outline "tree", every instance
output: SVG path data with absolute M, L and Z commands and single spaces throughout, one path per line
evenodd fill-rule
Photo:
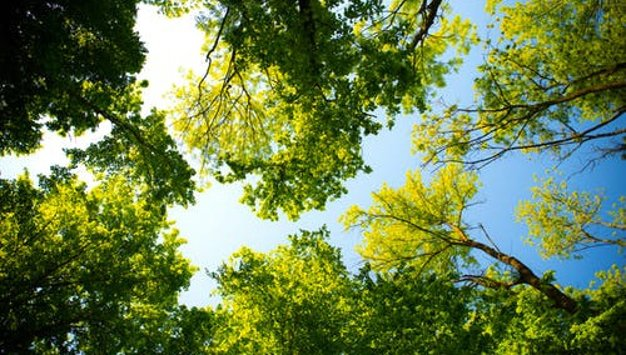
M 219 319 L 214 339 L 214 352 L 219 353 L 287 353 L 328 354 L 341 353 L 346 350 L 346 339 L 349 338 L 351 318 L 350 278 L 341 258 L 339 250 L 330 246 L 325 240 L 329 233 L 325 229 L 315 232 L 303 232 L 299 235 L 289 236 L 290 244 L 282 246 L 266 254 L 257 253 L 245 247 L 233 254 L 229 262 L 212 275 L 218 282 L 217 293 L 223 298 L 223 305 L 216 310 Z
M 214 312 L 207 308 L 188 307 L 176 304 L 167 306 L 161 305 L 145 305 L 135 308 L 132 313 L 128 315 L 112 337 L 104 340 L 100 351 L 112 352 L 116 351 L 120 353 L 129 354 L 210 354 L 210 347 L 213 341 L 214 328 L 216 324 Z
M 471 28 L 470 22 L 440 17 L 446 8 L 441 1 L 393 1 L 387 11 L 379 0 L 339 1 L 300 0 L 296 1 L 223 1 L 211 2 L 199 18 L 198 25 L 206 34 L 207 68 L 203 76 L 191 75 L 187 86 L 179 91 L 180 104 L 175 118 L 175 126 L 188 148 L 200 155 L 205 172 L 212 174 L 221 182 L 240 181 L 251 175 L 259 175 L 258 183 L 246 185 L 242 201 L 254 208 L 259 217 L 276 219 L 280 210 L 293 220 L 306 210 L 323 208 L 326 202 L 345 193 L 344 181 L 370 169 L 361 158 L 362 136 L 376 134 L 383 126 L 373 113 L 378 109 L 385 109 L 389 127 L 398 113 L 424 109 L 430 86 L 443 85 L 443 75 L 460 63 L 458 57 L 446 62 L 440 58 L 451 47 L 462 53 L 469 48 Z
M 407 266 L 402 266 L 389 272 L 374 273 L 367 264 L 355 278 L 355 286 L 353 294 L 354 302 L 359 305 L 355 314 L 358 320 L 359 330 L 348 337 L 356 343 L 349 353 L 360 354 L 419 354 L 423 353 L 468 354 L 487 352 L 489 339 L 482 335 L 481 328 L 471 324 L 471 309 L 476 299 L 476 293 L 470 287 L 459 287 L 449 282 L 448 277 L 431 273 L 417 274 L 415 269 Z
M 432 270 L 439 272 L 455 271 L 463 275 L 457 281 L 468 282 L 490 288 L 510 288 L 521 284 L 530 286 L 551 300 L 555 306 L 571 313 L 576 312 L 577 306 L 575 301 L 547 279 L 537 275 L 519 259 L 500 251 L 482 225 L 470 225 L 464 219 L 465 211 L 473 204 L 472 199 L 477 191 L 477 174 L 463 171 L 458 165 L 447 165 L 437 172 L 428 186 L 424 183 L 418 171 L 408 175 L 406 185 L 396 190 L 385 186 L 378 192 L 373 195 L 374 203 L 367 211 L 356 207 L 351 208 L 343 218 L 346 226 L 357 225 L 363 228 L 365 241 L 360 251 L 362 255 L 383 270 L 392 268 L 402 262 L 407 262 L 415 266 L 419 271 Z M 473 252 L 479 252 L 492 259 L 496 263 L 509 268 L 512 272 L 504 275 L 488 272 L 480 275 L 464 274 L 463 270 L 475 263 Z M 483 233 L 482 242 L 476 233 Z
M 465 325 L 479 329 L 478 333 L 488 337 L 475 337 L 475 341 L 484 342 L 497 353 L 550 353 L 567 351 L 585 353 L 621 352 L 626 348 L 623 337 L 618 336 L 625 326 L 621 318 L 626 308 L 622 298 L 626 289 L 623 271 L 616 266 L 606 272 L 598 272 L 601 286 L 581 290 L 563 289 L 556 284 L 551 271 L 539 276 L 519 259 L 500 250 L 482 224 L 472 225 L 463 220 L 477 190 L 476 172 L 463 171 L 459 165 L 446 165 L 435 174 L 429 184 L 424 183 L 419 172 L 408 174 L 406 185 L 398 189 L 392 189 L 386 186 L 373 195 L 374 202 L 367 211 L 355 206 L 342 217 L 347 226 L 359 225 L 364 231 L 364 242 L 358 251 L 377 270 L 392 272 L 408 265 L 416 270 L 418 278 L 433 273 L 449 283 L 477 287 L 478 293 L 464 301 L 469 311 Z M 589 224 L 601 223 L 587 198 L 583 197 L 541 205 L 538 211 L 525 210 L 525 218 L 542 227 L 541 242 L 547 252 L 565 256 L 590 242 L 612 245 L 622 243 L 621 239 L 604 241 L 582 234 L 582 240 L 577 239 Z M 479 254 L 488 257 L 494 262 L 490 265 L 478 264 L 475 259 Z M 446 302 L 435 297 L 431 304 L 435 310 Z M 560 216 L 562 205 L 574 212 L 571 216 L 567 212 Z M 609 222 L 606 227 L 614 226 Z
M 544 257 L 558 256 L 562 258 L 579 257 L 582 251 L 591 248 L 603 246 L 617 246 L 621 248 L 626 247 L 626 237 L 623 233 L 626 229 L 626 196 L 620 197 L 618 202 L 613 204 L 613 208 L 604 213 L 603 203 L 607 198 L 601 194 L 594 194 L 584 191 L 577 191 L 569 192 L 567 182 L 556 183 L 553 178 L 548 178 L 539 186 L 532 189 L 533 200 L 520 202 L 517 212 L 517 217 L 525 222 L 529 229 L 529 243 L 537 242 L 541 248 L 541 252 Z M 605 213 L 611 218 L 602 218 Z
M 602 354 L 600 353 L 621 352 L 626 351 L 626 341 L 622 335 L 626 329 L 626 301 L 626 268 L 614 266 L 610 270 L 598 272 L 597 277 L 601 285 L 595 285 L 591 283 L 589 289 L 583 291 L 586 298 L 590 300 L 589 309 L 590 316 L 579 323 L 572 325 L 571 330 L 573 334 L 573 346 L 581 352 Z
M 177 203 L 185 205 L 193 201 L 194 183 L 191 179 L 195 173 L 180 155 L 164 124 L 164 114 L 154 111 L 146 117 L 141 116 L 141 90 L 148 82 L 137 83 L 135 76 L 143 66 L 145 50 L 134 28 L 138 0 L 94 1 L 61 1 L 17 1 L 3 2 L 0 9 L 7 19 L 1 24 L 0 88 L 0 155 L 33 153 L 39 146 L 44 128 L 64 135 L 70 134 L 79 135 L 86 131 L 99 129 L 104 120 L 112 124 L 112 132 L 83 152 L 73 148 L 71 154 L 75 164 L 84 163 L 88 168 L 118 174 L 127 174 L 146 186 L 150 186 L 155 202 L 167 204 Z M 175 13 L 176 5 L 163 5 L 165 11 Z
M 406 185 L 396 189 L 384 186 L 374 196 L 370 209 L 353 208 L 343 217 L 346 225 L 359 225 L 364 231 L 364 242 L 359 251 L 378 270 L 393 270 L 400 265 L 410 264 L 420 273 L 433 272 L 443 275 L 457 273 L 450 281 L 476 287 L 479 296 L 470 302 L 474 314 L 468 322 L 482 330 L 495 353 L 623 352 L 626 346 L 617 334 L 623 329 L 623 322 L 617 320 L 624 311 L 624 303 L 618 300 L 624 289 L 622 271 L 615 266 L 610 272 L 599 273 L 602 291 L 561 289 L 555 282 L 551 271 L 539 276 L 519 259 L 500 250 L 483 225 L 467 223 L 465 216 L 477 191 L 477 172 L 466 171 L 462 166 L 478 169 L 512 151 L 552 151 L 561 159 L 567 158 L 587 142 L 600 145 L 600 158 L 622 152 L 624 136 L 623 123 L 625 83 L 623 59 L 626 48 L 622 42 L 624 7 L 617 2 L 583 2 L 529 1 L 508 6 L 492 7 L 501 11 L 501 35 L 496 46 L 487 41 L 489 51 L 486 62 L 480 68 L 482 75 L 476 80 L 477 102 L 470 108 L 448 107 L 442 115 L 431 112 L 416 125 L 413 138 L 415 150 L 424 153 L 425 161 L 442 163 L 428 185 L 419 172 L 408 173 Z M 587 248 L 608 245 L 623 247 L 623 200 L 615 204 L 606 217 L 602 195 L 568 191 L 567 185 L 550 178 L 533 190 L 533 200 L 520 203 L 517 216 L 528 224 L 531 239 L 542 247 L 544 256 L 570 257 Z M 476 264 L 477 255 L 488 256 L 494 263 L 489 266 Z
M 586 289 L 573 291 L 581 307 L 576 315 L 570 315 L 554 307 L 544 296 L 527 287 L 521 288 L 514 294 L 502 289 L 487 289 L 477 294 L 472 303 L 473 311 L 468 323 L 477 328 L 488 341 L 485 352 L 501 354 L 566 353 L 602 354 L 609 353 L 622 353 L 626 348 L 626 343 L 621 335 L 626 324 L 623 317 L 625 306 L 623 300 L 626 283 L 623 271 L 614 266 L 611 270 L 597 273 L 599 285 L 590 284 Z
M 411 267 L 400 268 L 388 273 L 373 274 L 367 264 L 357 276 L 350 275 L 341 260 L 339 251 L 327 243 L 328 232 L 323 229 L 317 232 L 305 232 L 290 236 L 290 244 L 281 246 L 267 253 L 258 253 L 244 248 L 235 253 L 213 276 L 218 282 L 217 292 L 223 300 L 216 310 L 215 331 L 209 351 L 217 353 L 291 353 L 360 354 L 441 352 L 472 353 L 480 349 L 483 341 L 478 328 L 464 325 L 469 318 L 471 303 L 475 296 L 471 288 L 455 286 L 437 274 L 417 275 Z
M 624 128 L 623 119 L 626 108 L 626 45 L 623 39 L 626 33 L 623 23 L 626 9 L 620 1 L 578 1 L 530 1 L 503 6 L 494 1 L 488 6 L 500 30 L 496 45 L 486 41 L 488 52 L 485 63 L 479 68 L 481 75 L 475 82 L 477 101 L 469 108 L 449 107 L 442 113 L 432 112 L 416 125 L 414 139 L 416 150 L 425 153 L 425 161 L 457 161 L 480 167 L 512 151 L 536 152 L 551 151 L 564 159 L 586 143 L 597 144 L 601 157 L 624 152 Z
M 95 128 L 102 119 L 97 112 L 86 108 L 82 100 L 104 101 L 107 105 L 117 98 L 116 92 L 126 87 L 134 81 L 134 75 L 142 68 L 145 51 L 134 28 L 137 0 L 94 1 L 61 1 L 20 1 L 2 2 L 2 13 L 6 15 L 1 28 L 2 53 L 0 57 L 0 131 L 2 135 L 0 154 L 12 152 L 29 153 L 38 147 L 42 136 L 42 126 L 65 134 L 73 130 L 78 134 L 86 130 Z
M 111 133 L 85 150 L 67 149 L 73 168 L 83 163 L 96 175 L 98 185 L 89 189 L 66 169 L 57 167 L 35 187 L 28 177 L 0 181 L 0 352 L 85 353 L 477 353 L 626 353 L 626 269 L 616 267 L 598 274 L 600 285 L 581 290 L 559 287 L 551 271 L 539 276 L 519 258 L 501 251 L 482 224 L 470 224 L 465 217 L 478 190 L 478 173 L 453 164 L 443 165 L 428 183 L 419 171 L 408 175 L 405 187 L 380 189 L 370 209 L 353 208 L 343 217 L 346 225 L 358 225 L 365 233 L 360 251 L 368 264 L 357 277 L 349 274 L 338 249 L 329 245 L 327 229 L 290 236 L 290 243 L 263 254 L 243 247 L 214 274 L 223 303 L 216 308 L 189 308 L 177 304 L 177 293 L 188 285 L 193 269 L 177 250 L 182 241 L 165 217 L 168 205 L 193 203 L 193 171 L 178 152 L 166 126 L 166 114 L 157 110 L 141 115 L 141 87 L 134 77 L 143 60 L 143 49 L 133 29 L 137 1 L 76 2 L 56 1 L 0 4 L 12 18 L 1 24 L 3 45 L 10 50 L 0 55 L 0 154 L 32 152 L 39 144 L 43 127 L 64 134 L 98 128 L 103 120 L 112 123 Z M 384 121 L 374 115 L 385 110 L 389 127 L 400 112 L 428 111 L 431 87 L 444 85 L 444 75 L 459 64 L 460 58 L 442 59 L 451 48 L 463 54 L 473 41 L 471 23 L 442 16 L 448 12 L 443 0 L 397 0 L 385 7 L 379 0 L 219 1 L 207 2 L 198 24 L 206 33 L 207 70 L 179 91 L 180 105 L 171 119 L 189 149 L 199 154 L 205 171 L 225 183 L 258 175 L 260 179 L 246 186 L 244 199 L 261 217 L 276 219 L 281 211 L 292 219 L 345 193 L 343 181 L 369 169 L 360 154 L 362 138 L 381 131 Z M 586 142 L 603 143 L 601 157 L 624 152 L 623 120 L 625 85 L 624 7 L 616 1 L 530 1 L 509 6 L 491 5 L 493 13 L 500 10 L 502 34 L 495 46 L 488 42 L 489 53 L 477 83 L 478 101 L 474 107 L 448 107 L 442 118 L 431 112 L 415 129 L 414 145 L 429 161 L 458 162 L 475 167 L 494 161 L 508 152 L 551 149 L 564 159 Z M 530 236 L 546 255 L 567 258 L 586 248 L 602 245 L 624 247 L 624 209 L 622 200 L 605 216 L 602 196 L 575 191 L 548 178 L 518 210 L 518 217 L 529 225 Z M 169 14 L 178 14 L 199 3 L 194 0 L 150 0 Z M 489 265 L 477 263 L 478 254 L 493 260 Z
M 169 134 L 165 122 L 166 118 L 164 112 L 154 109 L 147 116 L 141 115 L 141 91 L 135 86 L 131 86 L 117 96 L 115 101 L 107 107 L 92 106 L 88 103 L 89 107 L 114 123 L 110 133 L 99 141 L 93 143 L 85 149 L 64 149 L 71 161 L 71 167 L 75 168 L 82 164 L 96 174 L 113 175 L 125 175 L 134 181 L 136 185 L 145 187 L 144 193 L 154 204 L 169 205 L 174 204 L 187 205 L 194 202 L 195 183 L 193 179 L 195 172 L 179 152 L 176 143 Z
M 129 185 L 127 179 L 115 175 L 90 190 L 65 170 L 57 168 L 51 177 L 40 176 L 41 188 L 35 188 L 27 175 L 14 180 L 0 180 L 0 211 L 1 215 L 0 244 L 0 348 L 7 352 L 52 349 L 69 352 L 109 350 L 114 353 L 122 349 L 126 340 L 117 337 L 130 317 L 148 308 L 163 309 L 176 305 L 178 292 L 189 285 L 193 269 L 177 249 L 183 242 L 176 231 L 166 219 L 161 207 L 139 197 L 138 191 L 141 187 Z

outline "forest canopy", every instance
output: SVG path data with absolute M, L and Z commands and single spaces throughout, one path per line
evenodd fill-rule
M 619 175 L 625 153 L 626 67 L 626 7 L 619 1 L 550 0 L 486 1 L 487 24 L 479 23 L 446 0 L 269 0 L 255 1 L 139 0 L 89 1 L 55 0 L 4 2 L 0 8 L 8 17 L 0 26 L 0 156 L 28 156 L 45 147 L 44 133 L 78 137 L 91 130 L 103 133 L 86 147 L 63 147 L 69 163 L 51 166 L 47 175 L 0 176 L 0 353 L 185 353 L 370 354 L 425 353 L 573 353 L 626 353 L 626 268 L 621 254 L 626 244 L 626 194 L 622 188 L 601 192 L 606 183 L 590 170 L 604 163 Z M 216 304 L 192 307 L 179 302 L 197 269 L 180 249 L 186 243 L 168 214 L 174 207 L 191 207 L 209 179 L 217 184 L 243 184 L 242 202 L 260 219 L 295 221 L 342 198 L 353 205 L 347 186 L 352 179 L 373 172 L 364 153 L 365 139 L 393 129 L 401 119 L 414 123 L 410 140 L 415 162 L 403 185 L 384 184 L 372 193 L 369 205 L 351 207 L 339 217 L 344 227 L 359 235 L 358 265 L 347 264 L 328 227 L 291 233 L 286 243 L 259 251 L 243 246 L 215 270 L 204 271 L 215 281 Z M 564 285 L 554 271 L 504 245 L 518 234 L 491 230 L 489 216 L 473 213 L 481 207 L 485 170 L 498 171 L 509 158 L 532 158 L 554 165 L 519 204 L 511 219 L 526 224 L 529 248 L 547 261 L 587 259 L 590 248 L 618 263 L 583 281 L 590 286 Z M 186 74 L 169 103 L 146 108 L 143 95 L 150 82 L 137 79 L 148 54 L 135 25 L 139 4 L 156 6 L 165 17 L 193 16 L 204 37 L 204 70 Z M 437 96 L 471 51 L 480 51 L 482 60 L 475 70 L 474 89 L 462 103 L 439 105 Z M 515 190 L 516 179 L 503 171 L 500 176 Z

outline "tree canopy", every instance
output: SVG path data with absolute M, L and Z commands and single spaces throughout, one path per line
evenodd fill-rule
M 3 2 L 2 9 L 5 19 L 2 24 L 2 53 L 0 57 L 0 119 L 2 138 L 0 145 L 0 153 L 14 152 L 29 153 L 39 146 L 43 126 L 60 133 L 81 132 L 96 127 L 103 118 L 95 111 L 86 109 L 83 99 L 100 102 L 106 107 L 118 97 L 117 93 L 134 81 L 134 76 L 142 67 L 146 51 L 134 29 L 137 0 L 118 0 L 105 3 L 98 1 L 33 1 Z
M 578 1 L 528 1 L 505 7 L 495 0 L 488 6 L 498 30 L 499 37 L 485 42 L 487 53 L 485 62 L 479 68 L 481 75 L 475 82 L 477 100 L 473 105 L 465 108 L 452 105 L 443 112 L 431 112 L 415 127 L 414 140 L 416 150 L 424 153 L 426 161 L 460 161 L 476 166 L 482 166 L 512 151 L 536 152 L 551 151 L 562 157 L 568 156 L 587 142 L 596 143 L 599 157 L 623 152 L 626 76 L 626 44 L 622 39 L 626 34 L 623 24 L 626 8 L 618 1 Z
M 178 292 L 187 286 L 194 269 L 177 249 L 183 242 L 175 229 L 171 228 L 159 206 L 137 197 L 136 187 L 129 185 L 128 179 L 118 176 L 112 177 L 90 190 L 73 176 L 60 173 L 49 177 L 40 177 L 42 188 L 35 188 L 28 176 L 0 181 L 1 220 L 0 245 L 0 285 L 2 334 L 0 338 L 0 348 L 10 352 L 32 350 L 57 349 L 93 351 L 100 349 L 120 350 L 118 336 L 130 315 L 142 317 L 144 312 L 152 308 L 159 309 L 176 305 Z
M 6 2 L 1 5 L 2 12 L 7 15 L 1 26 L 2 50 L 0 58 L 0 155 L 32 153 L 39 147 L 44 130 L 78 136 L 89 130 L 103 129 L 103 121 L 109 122 L 113 128 L 102 141 L 83 151 L 73 149 L 70 154 L 75 163 L 82 163 L 91 169 L 133 176 L 139 184 L 149 186 L 156 202 L 168 204 L 177 203 L 186 204 L 193 201 L 194 183 L 191 178 L 195 173 L 179 153 L 164 124 L 164 115 L 155 110 L 145 118 L 141 113 L 141 89 L 149 83 L 136 81 L 136 75 L 144 65 L 145 49 L 134 29 L 138 0 L 122 0 L 103 3 L 99 1 L 30 1 Z
M 223 307 L 217 310 L 218 317 L 222 318 L 215 335 L 217 353 L 305 353 L 309 354 L 342 353 L 347 349 L 346 343 L 350 338 L 343 335 L 351 334 L 352 306 L 349 301 L 350 283 L 347 270 L 342 263 L 339 251 L 324 240 L 328 235 L 328 231 L 322 230 L 318 232 L 303 232 L 298 236 L 290 236 L 290 246 L 280 246 L 272 252 L 263 254 L 244 248 L 233 254 L 229 262 L 212 275 L 218 282 L 217 292 L 223 298 Z
M 203 350 L 209 353 L 245 353 L 249 352 L 351 354 L 444 353 L 473 354 L 480 352 L 504 354 L 517 353 L 609 353 L 623 350 L 625 345 L 621 335 L 626 326 L 624 297 L 626 288 L 625 270 L 615 268 L 598 274 L 599 287 L 580 290 L 569 289 L 568 294 L 578 302 L 577 312 L 573 314 L 554 305 L 554 301 L 531 286 L 520 284 L 514 290 L 504 287 L 477 287 L 471 284 L 450 282 L 463 277 L 458 271 L 437 272 L 420 270 L 406 262 L 388 270 L 375 272 L 367 262 L 357 274 L 350 274 L 342 262 L 340 252 L 328 244 L 328 231 L 322 230 L 291 235 L 288 243 L 263 254 L 246 248 L 237 251 L 213 276 L 218 282 L 217 292 L 223 297 L 215 311 L 210 334 L 210 346 Z M 549 275 L 541 279 L 546 284 L 552 281 Z M 498 273 L 495 269 L 489 272 L 494 276 Z
M 554 306 L 575 314 L 577 306 L 575 301 L 543 277 L 537 275 L 517 257 L 501 252 L 482 225 L 474 226 L 466 222 L 463 216 L 473 203 L 472 199 L 477 191 L 476 174 L 463 172 L 458 165 L 449 165 L 439 171 L 433 178 L 429 186 L 424 183 L 419 173 L 409 175 L 405 186 L 397 190 L 384 187 L 380 192 L 374 194 L 374 203 L 367 212 L 355 207 L 343 217 L 347 225 L 357 224 L 365 230 L 362 254 L 384 270 L 395 266 L 399 263 L 411 263 L 420 270 L 433 270 L 437 272 L 452 270 L 462 274 L 457 281 L 473 283 L 488 288 L 511 288 L 518 285 L 527 285 L 536 289 L 554 302 Z M 502 275 L 497 273 L 491 275 L 484 272 L 478 275 L 464 273 L 463 269 L 472 266 L 476 261 L 473 253 L 480 252 L 509 268 L 511 272 Z M 474 230 L 483 236 L 472 235 Z
M 105 2 L 60 0 L 5 2 L 0 8 L 9 17 L 0 26 L 0 155 L 34 153 L 46 130 L 70 136 L 98 129 L 104 137 L 83 149 L 65 147 L 69 166 L 54 166 L 35 183 L 28 173 L 0 179 L 0 353 L 187 353 L 357 354 L 438 353 L 448 354 L 625 353 L 626 349 L 626 268 L 620 264 L 598 272 L 587 288 L 561 284 L 555 274 L 498 245 L 518 235 L 491 233 L 489 216 L 468 218 L 478 203 L 483 168 L 516 151 L 555 155 L 557 164 L 577 155 L 585 168 L 608 158 L 619 162 L 624 153 L 624 117 L 626 86 L 626 7 L 618 1 L 486 1 L 495 36 L 478 39 L 474 24 L 453 13 L 449 4 L 441 0 L 273 0 L 251 1 L 145 0 L 171 17 L 195 10 L 197 26 L 204 32 L 205 72 L 188 74 L 186 84 L 176 89 L 174 107 L 145 108 L 141 92 L 149 83 L 136 81 L 146 54 L 135 28 L 138 0 Z M 196 269 L 179 250 L 184 241 L 168 216 L 168 207 L 193 204 L 197 187 L 189 161 L 200 164 L 201 174 L 223 183 L 244 182 L 243 201 L 262 219 L 297 219 L 308 210 L 321 209 L 346 193 L 345 181 L 370 170 L 363 154 L 363 137 L 375 135 L 404 115 L 418 116 L 411 143 L 433 172 L 422 167 L 408 172 L 403 186 L 384 185 L 372 195 L 370 207 L 351 207 L 340 220 L 361 235 L 359 267 L 345 264 L 340 249 L 332 245 L 327 227 L 288 236 L 288 242 L 263 253 L 244 246 L 209 275 L 217 282 L 217 303 L 206 307 L 180 305 L 178 295 L 187 288 Z M 543 258 L 580 259 L 591 247 L 618 254 L 626 245 L 626 197 L 578 186 L 575 174 L 539 176 L 527 199 L 520 201 L 515 216 L 528 227 L 527 241 Z M 485 61 L 479 66 L 472 106 L 449 105 L 441 111 L 433 102 L 436 89 L 446 84 L 446 75 L 460 67 L 464 55 L 481 42 Z M 86 166 L 94 181 L 84 183 L 75 171 Z
M 259 175 L 259 181 L 246 187 L 242 201 L 253 207 L 259 217 L 276 219 L 280 210 L 293 220 L 306 210 L 323 208 L 328 200 L 337 198 L 346 192 L 344 181 L 370 169 L 362 159 L 361 148 L 363 136 L 377 134 L 384 122 L 375 115 L 375 110 L 384 109 L 387 113 L 387 125 L 392 127 L 396 114 L 424 110 L 430 88 L 444 84 L 444 75 L 459 64 L 458 56 L 446 61 L 442 56 L 448 50 L 466 51 L 471 41 L 471 24 L 458 18 L 441 17 L 448 12 L 441 1 L 394 1 L 387 7 L 380 1 L 334 1 L 302 0 L 249 2 L 217 1 L 209 4 L 198 18 L 198 25 L 206 34 L 206 72 L 202 75 L 191 75 L 188 86 L 179 90 L 180 105 L 175 117 L 175 127 L 188 147 L 199 155 L 207 171 L 223 183 L 242 180 L 251 175 Z

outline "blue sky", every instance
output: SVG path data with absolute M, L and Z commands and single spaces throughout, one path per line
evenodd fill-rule
M 186 209 L 177 207 L 170 210 L 170 217 L 176 221 L 181 233 L 189 242 L 181 250 L 200 270 L 193 279 L 191 287 L 181 297 L 182 303 L 199 306 L 218 302 L 209 295 L 215 285 L 205 273 L 205 269 L 213 271 L 236 250 L 244 245 L 260 251 L 267 251 L 286 241 L 289 234 L 297 233 L 301 229 L 315 230 L 326 224 L 330 230 L 333 244 L 342 248 L 345 264 L 353 270 L 363 262 L 352 248 L 362 240 L 358 230 L 343 230 L 336 220 L 351 205 L 369 206 L 371 192 L 375 191 L 385 182 L 392 186 L 402 186 L 407 170 L 420 168 L 420 158 L 410 155 L 410 138 L 412 126 L 417 120 L 413 117 L 398 117 L 393 131 L 383 131 L 378 136 L 366 138 L 363 150 L 366 162 L 375 169 L 373 173 L 359 176 L 347 182 L 348 194 L 336 201 L 329 203 L 325 211 L 308 212 L 297 222 L 280 221 L 274 222 L 260 220 L 245 206 L 237 203 L 242 192 L 241 184 L 223 185 L 215 184 L 197 195 L 197 204 Z M 478 200 L 485 202 L 473 208 L 469 216 L 470 220 L 483 223 L 502 250 L 519 257 L 538 273 L 555 268 L 557 279 L 561 284 L 585 287 L 592 278 L 595 271 L 606 269 L 613 263 L 624 265 L 624 257 L 616 254 L 614 248 L 597 249 L 586 253 L 584 259 L 571 261 L 542 260 L 535 249 L 524 244 L 525 226 L 515 223 L 514 209 L 520 199 L 529 198 L 534 174 L 541 175 L 555 163 L 547 156 L 523 156 L 517 155 L 497 162 L 481 171 L 482 188 Z M 195 29 L 193 18 L 167 19 L 157 13 L 153 7 L 141 6 L 137 26 L 149 52 L 147 62 L 140 76 L 151 81 L 145 94 L 146 108 L 153 106 L 165 108 L 170 104 L 166 95 L 174 83 L 182 83 L 183 67 L 202 71 L 204 54 L 200 52 L 203 39 L 202 34 Z M 3 177 L 13 177 L 27 167 L 33 175 L 46 172 L 51 164 L 64 164 L 61 148 L 68 145 L 86 145 L 94 136 L 64 139 L 47 134 L 44 146 L 36 155 L 25 157 L 7 157 L 0 159 L 0 164 Z M 618 161 L 600 164 L 593 170 L 571 178 L 575 186 L 593 190 L 602 187 L 609 198 L 626 194 L 624 163 Z M 467 65 L 458 73 L 450 76 L 448 87 L 436 94 L 435 98 L 442 97 L 448 103 L 468 103 L 472 96 L 472 80 L 483 53 L 481 48 L 475 48 L 466 61 Z M 483 3 L 471 1 L 454 1 L 456 11 L 484 26 L 488 18 L 482 11 Z M 573 159 L 562 167 L 572 171 L 583 166 L 580 161 Z M 486 32 L 482 30 L 478 34 L 485 36 Z

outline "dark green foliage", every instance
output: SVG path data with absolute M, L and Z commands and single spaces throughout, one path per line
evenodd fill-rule
M 356 301 L 363 307 L 359 318 L 362 331 L 355 340 L 357 344 L 351 353 L 358 354 L 419 354 L 426 353 L 449 354 L 473 354 L 482 350 L 486 344 L 485 338 L 478 329 L 467 323 L 471 313 L 471 303 L 475 295 L 470 288 L 457 287 L 449 281 L 450 277 L 434 275 L 420 275 L 410 268 L 403 268 L 387 274 L 374 274 L 365 266 L 357 278 L 358 283 L 355 292 Z
M 73 149 L 69 152 L 74 164 L 83 163 L 89 168 L 99 172 L 126 174 L 141 184 L 145 183 L 154 202 L 165 205 L 175 203 L 185 204 L 193 202 L 194 183 L 191 178 L 195 173 L 178 152 L 175 143 L 167 132 L 163 114 L 154 111 L 147 118 L 141 115 L 141 90 L 148 82 L 135 83 L 135 75 L 142 67 L 144 60 L 144 49 L 134 28 L 138 1 L 121 1 L 4 1 L 0 9 L 9 21 L 2 23 L 0 62 L 0 155 L 11 153 L 31 153 L 39 146 L 44 128 L 59 133 L 80 135 L 85 131 L 98 129 L 103 120 L 109 121 L 113 128 L 110 134 L 84 151 Z
M 114 92 L 125 87 L 134 81 L 133 74 L 139 72 L 144 60 L 144 49 L 137 34 L 134 30 L 137 0 L 87 1 L 75 1 L 69 0 L 47 1 L 26 0 L 22 1 L 3 1 L 0 7 L 3 18 L 0 28 L 0 147 L 0 154 L 14 153 L 29 153 L 39 146 L 43 127 L 62 133 L 74 131 L 78 134 L 85 130 L 95 128 L 102 118 L 81 101 L 85 98 L 91 100 L 95 90 Z M 115 95 L 99 95 L 98 99 L 110 102 L 116 99 Z
M 176 144 L 168 133 L 165 125 L 163 113 L 153 110 L 150 115 L 143 117 L 136 113 L 120 124 L 114 126 L 110 134 L 98 142 L 91 144 L 86 150 L 76 149 L 66 150 L 74 165 L 82 163 L 96 172 L 100 172 L 108 174 L 117 174 L 124 173 L 138 183 L 148 187 L 146 192 L 154 204 L 177 204 L 186 205 L 194 202 L 194 194 L 195 184 L 192 179 L 195 173 L 176 149 Z

